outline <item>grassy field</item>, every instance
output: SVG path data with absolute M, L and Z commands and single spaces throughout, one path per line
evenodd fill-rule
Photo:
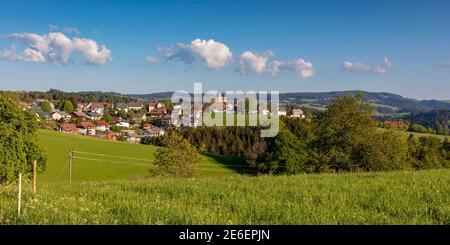
M 75 150 L 73 164 L 73 181 L 101 180 L 125 180 L 142 179 L 147 174 L 147 170 L 152 167 L 153 155 L 157 147 L 148 145 L 126 143 L 124 142 L 115 142 L 87 136 L 73 135 L 47 130 L 40 130 L 38 134 L 40 144 L 46 151 L 48 158 L 47 170 L 43 175 L 39 176 L 40 181 L 44 182 L 61 181 L 68 181 L 69 167 L 68 155 L 69 149 Z M 198 167 L 200 175 L 205 176 L 215 176 L 232 175 L 236 172 L 231 168 L 224 166 L 230 164 L 239 164 L 224 158 L 203 156 L 202 157 Z
M 70 185 L 50 182 L 39 186 L 37 198 L 30 193 L 30 184 L 26 186 L 23 201 L 22 217 L 17 218 L 17 186 L 0 187 L 0 224 L 450 224 L 450 170 L 426 170 L 428 171 L 406 172 L 304 175 L 271 177 L 267 176 L 255 177 L 244 176 L 199 178 L 194 180 L 172 179 L 152 179 L 133 181 L 100 181 L 78 182 Z
M 435 134 L 423 133 L 412 132 L 402 131 L 390 131 L 397 134 L 401 136 L 405 139 L 407 139 L 410 135 L 411 134 L 415 136 L 416 137 L 434 137 L 439 138 L 443 140 L 449 136 Z M 387 129 L 382 128 L 378 128 L 378 130 L 383 131 L 387 131 Z

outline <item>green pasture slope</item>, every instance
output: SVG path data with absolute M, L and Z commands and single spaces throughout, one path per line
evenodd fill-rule
M 335 174 L 316 174 L 289 176 L 269 176 L 251 177 L 247 176 L 209 177 L 193 179 L 168 179 L 158 178 L 134 181 L 98 181 L 76 182 L 70 186 L 66 183 L 46 183 L 38 186 L 38 195 L 34 198 L 29 181 L 23 188 L 22 215 L 18 219 L 17 212 L 17 185 L 11 185 L 0 188 L 0 224 L 450 224 L 450 169 L 409 172 Z
M 22 216 L 17 216 L 17 183 L 0 186 L 0 224 L 450 224 L 450 169 L 369 173 L 303 174 L 292 176 L 242 176 L 222 165 L 223 159 L 204 156 L 200 168 L 203 177 L 193 179 L 143 178 L 151 163 L 152 154 L 156 148 L 152 146 L 114 142 L 84 136 L 70 135 L 49 131 L 39 131 L 39 140 L 47 152 L 49 160 L 47 173 L 38 177 L 38 191 L 36 196 L 33 195 L 30 181 L 26 180 L 23 187 Z M 92 152 L 99 155 L 75 154 L 80 157 L 106 160 L 103 163 L 85 159 L 74 159 L 74 181 L 70 186 L 68 182 L 67 153 L 70 147 L 79 152 Z
M 148 169 L 152 167 L 153 155 L 157 147 L 148 145 L 125 143 L 127 142 L 115 142 L 88 136 L 74 135 L 46 130 L 39 130 L 38 137 L 40 145 L 45 149 L 48 158 L 47 169 L 43 175 L 39 176 L 39 180 L 43 182 L 62 181 L 67 181 L 69 174 L 69 161 L 68 155 L 69 149 L 75 150 L 73 164 L 73 181 L 108 180 L 131 180 L 144 178 Z M 233 164 L 225 159 L 203 156 L 198 168 L 201 176 L 214 176 L 233 175 L 235 171 L 224 165 Z

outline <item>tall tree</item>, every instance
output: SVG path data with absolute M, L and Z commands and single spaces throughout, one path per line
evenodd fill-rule
M 36 133 L 38 125 L 34 114 L 29 111 L 25 111 L 17 104 L 12 100 L 8 94 L 0 92 L 0 183 L 9 182 L 15 180 L 20 172 L 26 175 L 32 172 L 33 161 L 36 160 L 38 171 L 44 171 L 46 164 L 46 158 L 42 149 L 38 146 Z
M 48 113 L 52 111 L 52 109 L 50 103 L 46 101 L 44 101 L 40 103 L 40 107 L 42 111 L 47 112 L 48 112 Z
M 68 113 L 70 113 L 74 111 L 74 107 L 71 101 L 69 100 L 65 101 L 64 101 L 62 105 L 62 110 Z
M 320 152 L 320 159 L 325 165 L 325 170 L 338 171 L 375 171 L 405 168 L 406 148 L 406 143 L 400 140 L 398 136 L 390 133 L 384 134 L 379 132 L 376 121 L 372 117 L 372 110 L 369 104 L 362 102 L 362 94 L 360 93 L 353 96 L 349 94 L 341 97 L 337 97 L 335 101 L 327 106 L 327 111 L 318 119 L 317 126 L 317 139 L 315 143 L 318 152 Z

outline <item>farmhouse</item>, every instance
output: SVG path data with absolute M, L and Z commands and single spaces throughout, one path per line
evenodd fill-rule
M 97 121 L 101 119 L 102 115 L 102 114 L 99 113 L 94 111 L 89 112 L 85 113 L 87 114 L 88 119 L 95 121 Z
M 95 135 L 96 133 L 96 127 L 92 122 L 86 121 L 81 121 L 78 126 L 79 132 L 80 134 L 89 135 Z
M 115 126 L 120 127 L 129 128 L 130 126 L 128 122 L 122 121 L 115 124 L 117 125 Z
M 90 108 L 91 111 L 96 112 L 100 114 L 103 114 L 107 109 L 111 107 L 111 103 L 107 102 L 92 102 Z
M 76 111 L 86 111 L 90 108 L 91 104 L 92 103 L 78 103 L 77 106 Z
M 71 118 L 70 114 L 67 113 L 63 111 L 56 110 L 56 111 L 51 114 L 51 116 L 52 120 L 56 121 L 60 121 L 61 119 L 66 120 L 70 120 Z
M 58 130 L 58 131 L 62 132 L 69 133 L 77 134 L 79 130 L 78 129 L 76 126 L 77 125 L 66 123 L 62 123 L 64 124 L 61 124 Z
M 116 111 L 117 112 L 122 110 L 123 111 L 128 112 L 129 108 L 129 106 L 125 103 L 117 103 L 115 107 Z
M 139 143 L 141 137 L 134 132 L 126 132 L 125 136 L 127 141 L 131 143 Z
M 131 110 L 137 111 L 138 110 L 142 110 L 144 106 L 142 103 L 136 102 L 130 102 L 128 105 L 128 109 Z
M 80 120 L 84 120 L 88 117 L 87 116 L 84 112 L 78 111 L 73 112 L 71 114 L 72 118 Z
M 156 109 L 152 109 L 149 113 L 150 116 L 156 117 L 160 117 L 166 114 L 167 112 L 168 111 L 164 108 L 160 108 Z
M 164 104 L 156 101 L 152 101 L 154 102 L 150 102 L 147 104 L 148 110 L 148 112 L 152 112 L 150 111 L 155 110 L 162 108 L 166 107 L 165 106 Z
M 143 137 L 154 137 L 163 136 L 164 134 L 164 130 L 162 128 L 154 126 L 150 126 L 144 130 Z
M 99 131 L 104 132 L 109 130 L 110 128 L 110 126 L 108 122 L 104 121 L 100 121 L 96 126 L 96 130 Z

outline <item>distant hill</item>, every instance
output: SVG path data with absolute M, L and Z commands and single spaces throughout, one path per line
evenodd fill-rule
M 371 102 L 377 110 L 379 109 L 386 112 L 422 112 L 434 110 L 450 110 L 450 103 L 448 103 L 436 100 L 421 100 L 423 101 L 403 97 L 395 94 L 382 92 L 369 92 L 361 91 L 363 94 L 363 100 Z M 324 106 L 333 101 L 335 97 L 350 93 L 354 94 L 359 91 L 338 91 L 334 92 L 312 93 L 288 93 L 280 94 L 280 101 L 284 102 L 310 105 L 315 106 Z
M 143 100 L 149 101 L 166 99 L 170 99 L 173 93 L 174 92 L 157 92 L 159 93 L 141 94 L 125 94 L 125 96 L 127 96 Z
M 378 111 L 385 113 L 418 112 L 424 112 L 434 110 L 450 110 L 450 100 L 449 103 L 437 100 L 417 100 L 403 97 L 392 93 L 378 92 L 370 92 L 362 91 L 364 101 L 370 101 Z M 359 91 L 335 91 L 331 92 L 308 92 L 280 93 L 280 103 L 286 103 L 297 104 L 314 107 L 321 107 L 325 106 L 334 100 L 335 97 L 350 93 L 354 94 Z M 161 92 L 163 93 L 140 94 L 125 94 L 128 96 L 145 100 L 157 100 L 171 97 L 172 92 Z
M 450 110 L 450 100 L 446 101 L 432 100 L 419 100 L 403 97 L 397 94 L 382 92 L 371 92 L 361 91 L 363 94 L 363 100 L 370 102 L 375 110 L 377 116 L 404 116 L 405 114 L 427 112 L 437 110 Z M 41 97 L 55 99 L 63 99 L 76 98 L 77 101 L 82 101 L 86 102 L 95 101 L 126 102 L 134 100 L 139 100 L 148 101 L 166 99 L 170 98 L 173 92 L 163 92 L 144 94 L 124 94 L 113 92 L 87 91 L 79 92 L 65 92 L 52 89 L 46 92 L 21 92 L 23 93 L 34 94 L 34 97 Z M 304 92 L 280 93 L 280 102 L 286 104 L 296 104 L 304 107 L 308 107 L 314 110 L 323 110 L 325 106 L 334 100 L 337 96 L 341 96 L 349 93 L 354 94 L 359 91 L 334 91 L 330 92 Z

